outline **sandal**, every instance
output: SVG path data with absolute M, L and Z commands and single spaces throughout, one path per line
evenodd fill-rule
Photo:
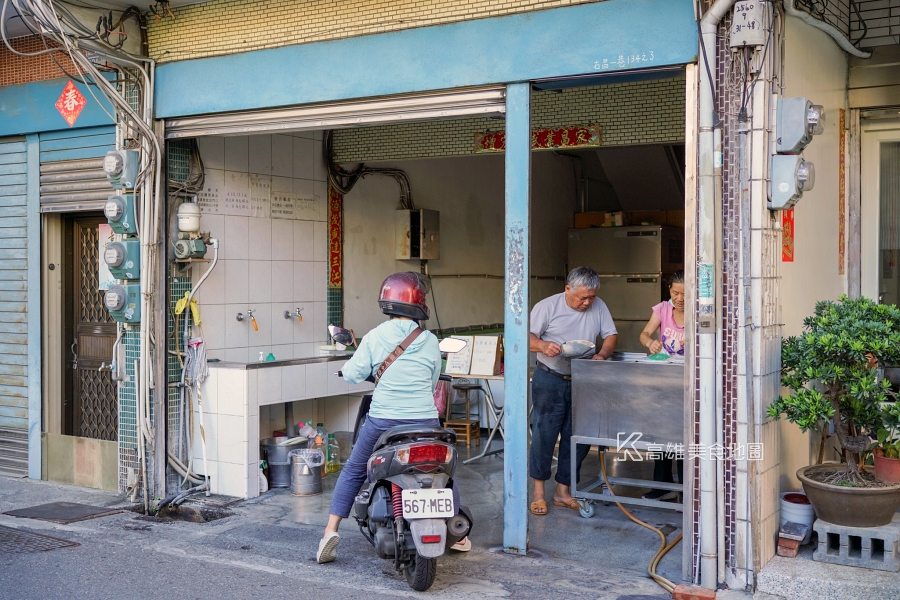
M 568 499 L 570 500 L 564 501 L 560 501 L 554 500 L 552 505 L 572 509 L 578 511 L 580 510 L 580 506 L 578 502 L 573 498 Z
M 546 501 L 542 500 L 538 500 L 531 503 L 530 508 L 531 513 L 535 515 L 541 516 L 545 516 L 548 512 L 547 505 Z

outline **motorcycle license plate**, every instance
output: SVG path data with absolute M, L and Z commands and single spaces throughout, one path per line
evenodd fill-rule
M 404 519 L 447 518 L 454 516 L 454 507 L 452 489 L 403 489 L 402 494 L 402 501 L 403 515 Z

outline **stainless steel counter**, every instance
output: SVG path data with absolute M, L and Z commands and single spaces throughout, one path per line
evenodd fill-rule
M 224 361 L 208 362 L 208 366 L 212 368 L 251 370 L 298 365 L 303 365 L 320 363 L 338 361 L 347 361 L 352 357 L 352 353 L 346 353 L 342 355 L 335 355 L 312 357 L 290 359 L 262 362 L 245 363 Z

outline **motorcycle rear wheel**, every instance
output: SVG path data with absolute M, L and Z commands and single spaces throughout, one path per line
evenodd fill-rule
M 417 591 L 426 591 L 431 587 L 435 580 L 437 567 L 437 558 L 425 558 L 416 553 L 406 572 L 407 581 L 410 587 Z

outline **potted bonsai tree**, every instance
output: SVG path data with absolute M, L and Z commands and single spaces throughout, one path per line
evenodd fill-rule
M 891 398 L 890 381 L 878 381 L 876 364 L 897 364 L 900 359 L 900 310 L 896 306 L 881 305 L 865 298 L 853 299 L 843 296 L 838 302 L 822 301 L 817 304 L 813 315 L 805 319 L 802 335 L 785 339 L 782 346 L 782 385 L 791 392 L 777 398 L 768 409 L 768 415 L 774 419 L 785 418 L 806 430 L 822 431 L 822 424 L 830 421 L 844 456 L 844 464 L 834 463 L 808 466 L 798 471 L 797 476 L 820 518 L 838 525 L 868 527 L 888 524 L 900 505 L 900 485 L 887 485 L 879 482 L 860 465 L 873 443 L 873 438 L 883 426 L 883 405 Z

